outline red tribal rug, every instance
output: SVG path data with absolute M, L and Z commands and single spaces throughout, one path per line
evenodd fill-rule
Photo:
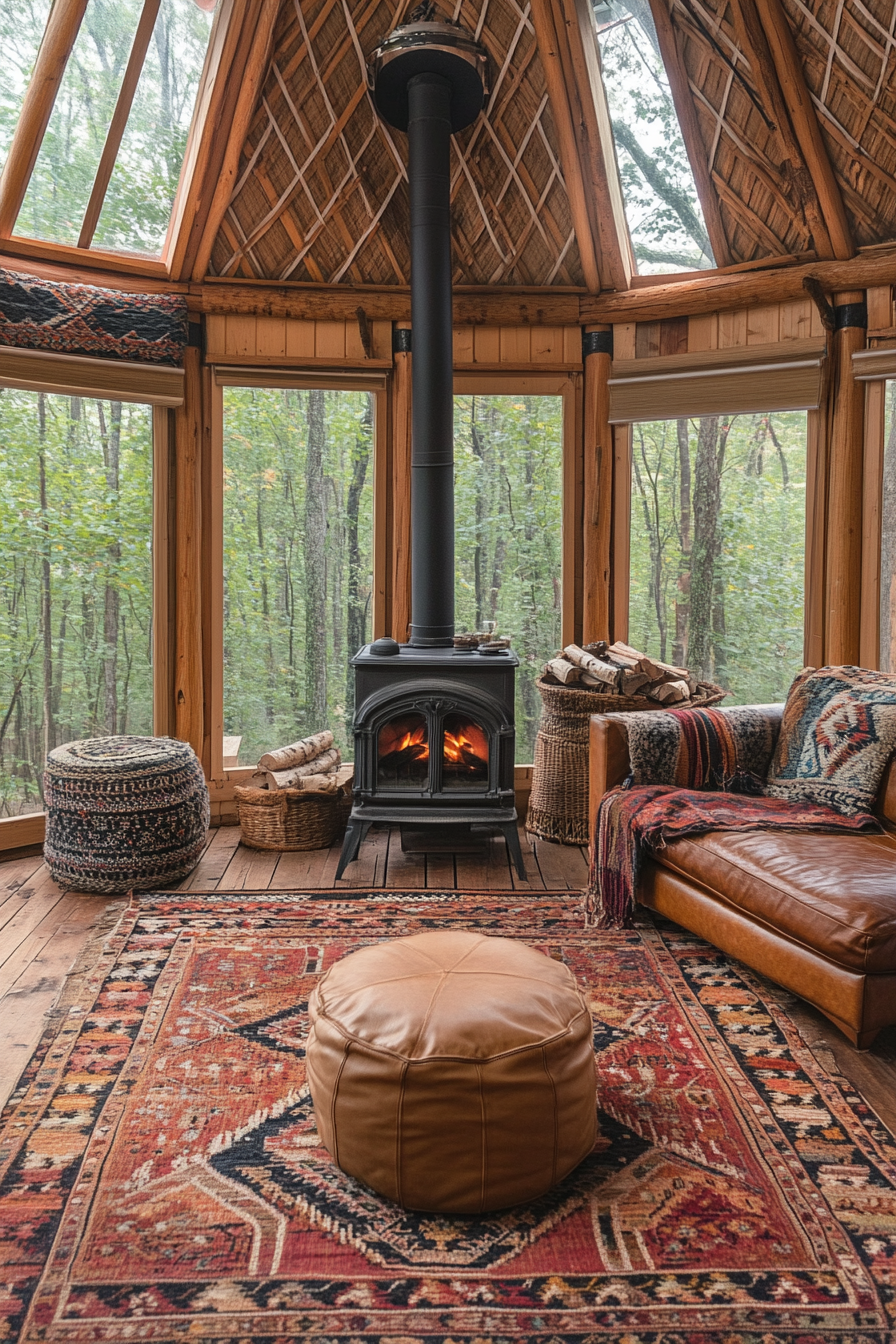
M 31 1063 L 0 1134 L 0 1339 L 77 1344 L 93 1341 L 313 1341 L 317 1344 L 517 1344 L 518 1340 L 580 1344 L 830 1344 L 890 1344 L 896 1334 L 896 1143 L 853 1089 L 822 1070 L 778 1004 L 750 974 L 701 942 L 668 925 L 597 933 L 564 898 L 382 893 L 344 902 L 240 893 L 201 901 L 175 895 L 144 898 L 124 918 L 60 1030 Z M 593 1001 L 601 1137 L 589 1159 L 550 1195 L 526 1207 L 480 1219 L 407 1214 L 340 1173 L 319 1144 L 304 1078 L 303 1053 L 308 992 L 329 963 L 362 943 L 452 924 L 515 936 L 568 962 Z

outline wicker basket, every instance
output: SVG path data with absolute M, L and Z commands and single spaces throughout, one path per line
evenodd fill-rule
M 299 851 L 329 847 L 344 831 L 351 805 L 351 794 L 320 794 L 293 789 L 270 790 L 238 785 L 234 790 L 243 844 L 254 849 L 282 851 Z
M 608 695 L 547 681 L 543 675 L 535 681 L 544 705 L 536 739 L 532 788 L 526 820 L 526 830 L 540 838 L 568 845 L 584 845 L 590 842 L 588 822 L 588 794 L 590 717 L 595 714 L 660 710 L 663 706 L 644 696 Z M 727 692 L 711 683 L 699 683 L 697 692 L 680 708 L 699 708 L 718 703 Z

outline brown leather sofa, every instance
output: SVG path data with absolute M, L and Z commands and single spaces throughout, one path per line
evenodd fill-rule
M 719 831 L 672 841 L 646 861 L 636 894 L 637 900 L 703 938 L 815 1005 L 861 1049 L 867 1049 L 880 1029 L 896 1022 L 896 757 L 884 775 L 874 809 L 886 827 L 885 835 L 846 835 L 786 832 L 739 833 Z M 596 715 L 591 718 L 589 796 L 591 836 L 603 793 L 623 782 L 630 769 L 625 721 L 614 715 Z M 766 713 L 780 725 L 782 706 L 769 706 Z

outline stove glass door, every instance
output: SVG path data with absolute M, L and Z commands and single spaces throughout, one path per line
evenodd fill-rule
M 442 791 L 447 792 L 470 790 L 480 792 L 489 785 L 489 748 L 488 737 L 484 729 L 467 715 L 459 712 L 452 712 L 444 716 L 442 739 Z
M 429 745 L 426 718 L 421 712 L 411 712 L 392 719 L 378 731 L 377 788 L 381 790 L 397 790 L 420 791 L 427 789 L 429 779 Z

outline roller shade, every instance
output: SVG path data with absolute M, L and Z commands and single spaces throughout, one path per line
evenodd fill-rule
M 101 359 L 0 346 L 0 386 L 45 392 L 173 407 L 182 406 L 184 398 L 184 373 L 182 369 L 159 365 Z
M 868 349 L 854 352 L 852 358 L 853 373 L 856 381 L 868 381 L 882 379 L 896 378 L 896 347 Z
M 813 409 L 821 404 L 826 347 L 824 340 L 816 339 L 653 358 L 613 361 L 609 385 L 609 423 L 626 423 L 703 415 Z

